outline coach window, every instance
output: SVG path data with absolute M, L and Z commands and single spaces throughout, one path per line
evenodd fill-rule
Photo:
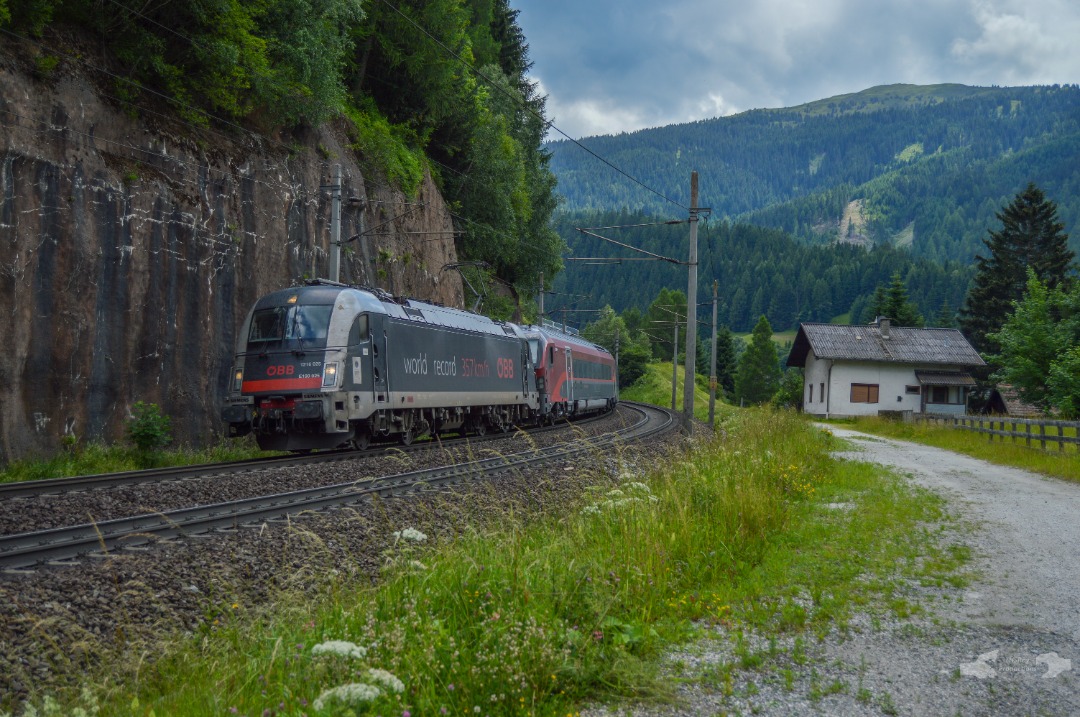
M 554 362 L 554 346 L 549 345 L 549 352 L 548 350 L 549 358 L 549 365 L 552 365 Z
M 878 403 L 879 395 L 879 386 L 876 384 L 860 384 L 852 383 L 851 388 L 850 401 L 853 403 Z

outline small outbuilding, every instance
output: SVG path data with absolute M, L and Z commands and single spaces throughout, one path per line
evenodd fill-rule
M 965 413 L 969 391 L 977 384 L 969 371 L 986 363 L 958 329 L 892 327 L 888 318 L 880 318 L 872 325 L 801 323 L 786 365 L 804 368 L 803 409 L 805 413 L 826 417 L 875 415 L 882 411 L 922 413 Z

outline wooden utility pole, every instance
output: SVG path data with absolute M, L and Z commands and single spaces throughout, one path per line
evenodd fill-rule
M 687 316 L 684 392 L 684 422 L 687 430 L 692 432 L 694 409 L 694 393 L 695 383 L 697 326 L 696 328 L 697 298 L 698 247 L 697 233 L 698 213 L 698 174 L 695 170 L 691 175 L 691 198 L 689 222 L 690 230 L 688 269 Z
M 709 401 L 708 422 L 710 427 L 715 427 L 715 402 L 717 386 L 717 313 L 718 281 L 714 279 L 712 309 L 712 331 L 711 354 L 710 386 Z

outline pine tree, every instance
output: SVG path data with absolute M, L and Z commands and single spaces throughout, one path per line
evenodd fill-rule
M 956 312 L 949 303 L 947 299 L 944 299 L 933 320 L 933 326 L 939 328 L 956 328 Z
M 1003 224 L 999 231 L 990 231 L 990 238 L 983 241 L 990 253 L 989 257 L 975 256 L 976 273 L 959 318 L 961 328 L 974 346 L 981 351 L 997 354 L 1000 349 L 999 344 L 986 335 L 1000 330 L 1011 311 L 1013 303 L 1023 298 L 1026 282 L 1026 269 L 1031 266 L 1039 280 L 1049 288 L 1056 288 L 1066 280 L 1074 255 L 1067 247 L 1068 236 L 1057 218 L 1057 207 L 1032 183 L 995 217 Z
M 888 286 L 880 284 L 874 291 L 874 296 L 870 301 L 870 307 L 875 315 L 869 318 L 873 320 L 880 316 L 885 316 L 897 326 L 922 326 L 922 315 L 913 302 L 907 299 L 907 288 L 904 284 L 904 280 L 900 278 L 900 272 L 896 270 L 893 274 Z
M 762 315 L 753 329 L 751 342 L 739 360 L 735 383 L 735 399 L 737 403 L 758 404 L 769 401 L 779 389 L 781 375 L 777 351 L 772 338 L 772 329 L 766 317 Z
M 719 326 L 717 333 L 717 361 L 716 374 L 718 383 L 726 395 L 731 396 L 734 392 L 737 355 L 732 332 L 727 326 Z

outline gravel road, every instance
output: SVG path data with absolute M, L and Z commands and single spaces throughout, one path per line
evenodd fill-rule
M 739 672 L 728 697 L 691 679 L 676 689 L 680 702 L 673 706 L 589 709 L 585 716 L 621 715 L 652 716 L 742 714 L 779 715 L 1080 715 L 1080 485 L 988 463 L 940 449 L 878 437 L 830 426 L 830 430 L 856 447 L 841 457 L 884 465 L 945 497 L 953 514 L 968 527 L 960 539 L 972 548 L 974 577 L 966 588 L 937 590 L 930 598 L 928 614 L 904 620 L 873 620 L 861 615 L 847 635 L 831 634 L 822 641 L 808 640 L 809 660 L 800 665 L 784 654 L 760 670 Z M 733 657 L 730 641 L 720 634 L 670 656 L 673 671 L 691 675 Z M 790 669 L 786 686 L 780 675 Z

